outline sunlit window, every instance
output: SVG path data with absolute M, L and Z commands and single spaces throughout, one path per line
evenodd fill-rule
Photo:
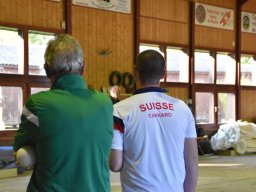
M 44 65 L 44 55 L 47 45 L 48 41 L 54 38 L 54 34 L 50 33 L 45 33 L 33 31 L 29 31 L 29 74 L 32 75 L 47 75 L 45 74 Z
M 65 32 L 61 30 L 45 28 L 40 28 L 41 32 L 33 29 L 34 27 L 16 24 L 12 26 L 9 23 L 9 26 L 0 26 L 0 72 L 1 76 L 0 81 L 0 130 L 9 129 L 17 129 L 19 125 L 22 108 L 24 104 L 23 102 L 29 97 L 28 93 L 32 94 L 49 89 L 45 86 L 50 86 L 50 82 L 45 73 L 44 66 L 44 54 L 49 41 L 55 37 L 55 35 Z
M 254 86 L 256 86 L 256 58 L 251 55 L 241 55 L 241 59 L 240 62 L 241 66 L 240 73 L 240 81 L 241 85 Z
M 225 53 L 217 53 L 216 57 L 217 61 L 217 76 L 216 83 L 219 84 L 230 84 L 234 85 L 235 84 L 236 70 L 236 63 L 234 55 L 229 54 Z
M 140 53 L 147 50 L 153 50 L 157 51 L 164 56 L 164 54 L 162 50 L 160 49 L 159 45 L 147 44 L 140 44 L 140 45 L 139 49 Z
M 196 122 L 200 124 L 206 124 L 213 123 L 214 121 L 214 95 L 213 93 L 201 92 L 196 92 L 195 96 L 196 102 Z
M 219 124 L 226 123 L 230 120 L 235 120 L 235 95 L 232 93 L 218 93 L 218 122 Z
M 42 91 L 46 91 L 50 89 L 51 88 L 44 88 L 36 87 L 32 87 L 31 90 L 31 95 Z
M 194 54 L 195 60 L 195 70 L 194 68 L 195 74 L 195 80 L 194 78 L 195 83 L 202 83 L 213 84 L 214 82 L 214 59 L 210 52 L 197 51 L 196 50 Z
M 0 73 L 9 74 L 24 74 L 24 41 L 22 37 L 22 33 L 17 29 L 13 28 L 0 27 Z
M 166 66 L 167 74 L 166 81 L 169 82 L 188 82 L 188 66 L 189 58 L 187 53 L 188 52 L 177 48 L 172 48 L 170 47 L 166 49 L 167 68 Z
M 14 87 L 0 86 L 0 130 L 6 129 L 10 129 L 17 128 L 19 124 L 20 120 L 20 117 L 22 109 L 22 102 L 23 98 L 22 93 L 22 88 L 18 87 Z

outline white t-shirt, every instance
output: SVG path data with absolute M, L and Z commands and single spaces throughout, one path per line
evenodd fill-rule
M 185 138 L 196 138 L 195 122 L 192 113 L 186 104 L 182 101 L 164 94 L 162 88 L 144 88 L 136 91 L 134 95 L 114 105 L 114 136 L 112 144 L 112 149 L 123 150 L 123 166 L 121 172 L 121 181 L 123 191 L 130 192 L 139 192 L 143 191 L 154 192 L 183 192 L 183 185 L 185 177 L 184 152 L 184 142 Z

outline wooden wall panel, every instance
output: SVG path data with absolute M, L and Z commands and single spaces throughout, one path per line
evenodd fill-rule
M 247 0 L 242 6 L 242 11 L 245 11 L 255 13 L 256 11 L 256 1 L 254 0 Z
M 189 95 L 188 92 L 189 91 L 188 88 L 180 87 L 169 87 L 171 88 L 167 88 L 168 94 L 169 95 L 171 96 L 182 100 L 186 103 L 188 102 Z
M 235 48 L 234 44 L 235 40 L 235 35 L 234 31 L 232 31 L 217 29 L 208 27 L 196 26 L 195 29 L 195 46 L 196 48 L 199 47 L 209 48 L 223 50 L 234 50 Z
M 151 17 L 157 19 L 162 19 L 175 22 L 179 22 L 188 23 L 188 15 L 189 5 L 187 1 L 179 0 L 160 0 L 156 1 L 152 0 L 140 0 L 140 16 L 143 17 Z
M 189 5 L 189 1 L 171 0 L 161 0 L 157 1 L 149 0 L 141 0 L 140 5 L 140 41 L 147 41 L 167 43 L 171 44 L 175 44 L 188 45 L 188 23 Z
M 256 52 L 256 34 L 250 33 L 246 33 L 242 32 L 241 35 L 241 52 Z M 249 0 L 244 3 L 242 7 L 242 11 L 247 12 L 253 13 L 256 14 L 256 1 L 254 0 Z
M 195 0 L 196 3 L 202 3 L 211 5 L 225 8 L 234 9 L 235 9 L 236 5 L 236 0 Z
M 63 21 L 64 20 L 63 15 L 63 0 L 60 2 L 56 2 L 48 0 L 0 0 L 0 21 L 7 23 L 10 23 L 41 27 L 59 29 L 61 29 L 61 21 Z
M 256 96 L 256 90 L 241 90 L 240 93 L 240 107 L 239 107 L 241 111 L 240 114 L 241 114 L 241 118 L 242 120 L 256 123 L 256 104 L 255 100 Z
M 241 53 L 246 52 L 251 52 L 249 53 L 254 52 L 255 54 L 256 50 L 256 34 L 248 33 L 241 33 Z
M 107 11 L 85 7 L 73 5 L 72 10 L 72 30 L 73 34 L 79 41 L 83 49 L 85 54 L 86 70 L 84 74 L 88 84 L 92 87 L 99 90 L 102 86 L 109 87 L 109 76 L 112 71 L 129 72 L 133 72 L 134 47 L 135 49 L 134 40 L 134 12 L 127 14 Z M 123 87 L 120 92 L 123 92 Z
M 234 0 L 199 0 L 195 1 L 198 3 L 202 3 L 206 4 L 225 8 L 226 8 L 235 10 L 234 11 L 234 29 L 233 31 L 229 30 L 226 30 L 203 26 L 195 25 L 195 47 L 200 47 L 218 49 L 223 49 L 234 50 L 235 48 L 234 44 L 235 40 L 235 17 L 236 1 Z
M 183 23 L 179 23 L 171 22 L 164 20 L 160 20 L 149 18 L 147 18 L 141 17 L 140 22 L 140 40 L 143 41 L 149 41 L 167 43 L 172 44 L 176 44 L 187 45 L 188 43 L 188 25 Z

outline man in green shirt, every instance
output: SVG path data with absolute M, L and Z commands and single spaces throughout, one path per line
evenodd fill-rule
M 112 103 L 108 96 L 94 90 L 89 90 L 82 76 L 84 66 L 82 49 L 77 41 L 72 37 L 68 35 L 60 35 L 49 42 L 45 54 L 45 68 L 47 76 L 51 81 L 52 85 L 51 90 L 38 93 L 30 96 L 26 102 L 22 112 L 21 122 L 16 134 L 14 144 L 14 152 L 25 145 L 30 145 L 34 147 L 36 155 L 36 163 L 27 190 L 29 192 L 35 192 L 39 191 L 50 192 L 110 192 L 110 186 L 108 161 L 113 132 Z

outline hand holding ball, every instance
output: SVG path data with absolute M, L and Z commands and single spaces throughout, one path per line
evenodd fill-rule
M 29 168 L 33 167 L 36 161 L 36 157 L 34 149 L 32 146 L 27 145 L 22 147 L 17 151 L 16 156 L 16 158 L 18 165 L 28 168 Z

